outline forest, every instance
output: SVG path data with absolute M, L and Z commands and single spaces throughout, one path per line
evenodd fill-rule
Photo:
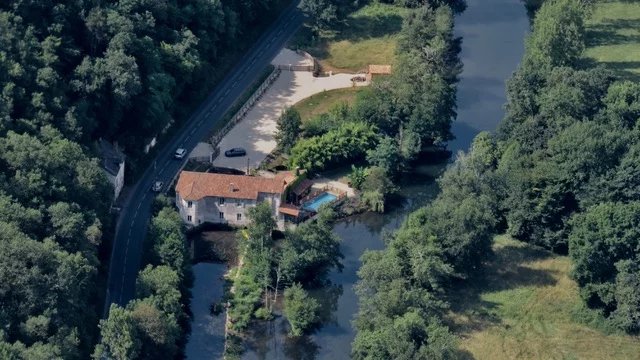
M 525 54 L 521 64 L 508 82 L 506 114 L 496 134 L 480 133 L 467 153 L 460 153 L 454 163 L 439 180 L 441 192 L 431 204 L 410 215 L 401 228 L 388 238 L 387 250 L 365 252 L 358 287 L 360 309 L 355 324 L 358 332 L 351 351 L 354 359 L 383 359 L 394 357 L 421 359 L 443 359 L 457 356 L 456 338 L 443 320 L 448 306 L 445 295 L 452 286 L 459 286 L 489 258 L 494 235 L 505 232 L 517 239 L 569 256 L 574 264 L 572 274 L 586 306 L 618 331 L 636 335 L 640 330 L 640 206 L 640 150 L 640 84 L 615 77 L 608 70 L 582 61 L 586 33 L 583 25 L 590 6 L 578 0 L 549 0 L 537 11 L 531 34 L 526 38 Z
M 60 2 L 12 0 L 0 4 L 0 359 L 87 359 L 98 336 L 98 318 L 101 314 L 107 261 L 113 225 L 109 212 L 113 191 L 97 159 L 96 141 L 100 138 L 116 142 L 129 155 L 128 164 L 134 167 L 141 157 L 146 142 L 166 128 L 179 123 L 224 73 L 260 29 L 281 6 L 279 1 L 155 0 L 98 1 L 86 0 Z M 146 292 L 130 313 L 115 314 L 125 318 L 154 314 Z M 147 269 L 146 276 L 172 276 L 163 262 L 156 262 L 157 268 Z M 160 307 L 177 321 L 182 316 Z M 138 350 L 148 358 L 154 355 L 143 347 Z

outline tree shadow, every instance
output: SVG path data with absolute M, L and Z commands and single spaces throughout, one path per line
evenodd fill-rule
M 634 43 L 638 42 L 638 37 L 635 35 L 625 35 L 618 32 L 619 30 L 628 29 L 636 29 L 640 28 L 640 19 L 617 19 L 612 21 L 608 21 L 592 25 L 588 29 L 586 33 L 587 46 L 595 46 L 610 45 Z
M 527 264 L 552 257 L 551 253 L 545 250 L 528 245 L 520 246 L 516 243 L 510 243 L 495 248 L 491 258 L 482 269 L 467 279 L 454 283 L 446 296 L 452 312 L 446 320 L 451 329 L 463 337 L 473 332 L 482 330 L 490 326 L 501 324 L 502 320 L 497 313 L 499 303 L 488 301 L 482 298 L 482 294 L 533 286 L 539 287 L 556 285 L 558 273 L 551 270 L 543 270 L 532 268 Z
M 309 360 L 316 359 L 319 352 L 320 348 L 309 336 L 302 336 L 300 337 L 287 337 L 284 344 L 283 351 L 287 359 L 304 360 Z
M 402 27 L 403 17 L 397 14 L 377 14 L 374 16 L 367 16 L 349 17 L 329 36 L 322 37 L 309 43 L 305 48 L 315 57 L 321 59 L 325 59 L 330 56 L 329 49 L 330 42 L 346 41 L 355 42 L 387 36 L 392 36 L 398 34 Z M 313 38 L 307 27 L 305 36 L 308 38 Z

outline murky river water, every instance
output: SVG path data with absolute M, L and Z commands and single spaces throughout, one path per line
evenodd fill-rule
M 411 181 L 405 181 L 402 191 L 403 199 L 393 210 L 383 215 L 369 213 L 352 217 L 339 222 L 333 228 L 342 240 L 342 251 L 345 256 L 343 272 L 331 273 L 330 278 L 333 285 L 316 291 L 314 295 L 323 300 L 325 321 L 312 335 L 293 340 L 286 336 L 286 323 L 281 319 L 254 328 L 250 338 L 248 351 L 244 354 L 243 359 L 348 359 L 355 334 L 351 322 L 357 312 L 358 300 L 353 288 L 356 282 L 361 256 L 366 249 L 380 249 L 384 248 L 383 233 L 398 228 L 409 212 L 425 204 L 435 196 L 438 190 L 433 177 L 439 171 L 431 167 L 420 167 L 416 175 L 412 174 Z M 456 19 L 456 33 L 464 38 L 461 57 L 465 67 L 458 88 L 458 119 L 453 125 L 453 132 L 456 138 L 448 147 L 455 152 L 467 149 L 474 136 L 482 130 L 494 130 L 503 116 L 503 106 L 506 101 L 504 91 L 505 81 L 516 68 L 523 54 L 523 40 L 528 27 L 528 18 L 520 0 L 467 0 L 468 9 Z M 208 359 L 218 357 L 221 351 L 218 334 L 200 334 L 209 327 L 199 325 L 216 320 L 194 309 L 194 324 L 187 352 L 188 359 Z M 200 272 L 196 270 L 196 287 L 193 292 L 194 305 L 202 300 L 209 303 L 213 300 L 209 290 L 197 288 L 200 276 L 208 278 L 204 282 L 221 290 L 222 286 L 213 272 Z M 212 341 L 205 341 L 208 335 Z

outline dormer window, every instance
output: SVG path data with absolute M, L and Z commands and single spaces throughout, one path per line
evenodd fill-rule
M 221 197 L 220 199 L 219 197 L 219 205 L 224 205 L 225 203 L 225 198 Z

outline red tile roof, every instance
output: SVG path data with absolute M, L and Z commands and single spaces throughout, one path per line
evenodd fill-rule
M 281 213 L 297 217 L 300 215 L 300 210 L 297 208 L 289 204 L 285 204 L 281 206 L 278 209 L 280 213 Z
M 228 198 L 257 200 L 259 192 L 280 194 L 283 193 L 286 186 L 292 182 L 295 178 L 290 172 L 281 173 L 272 178 L 242 175 L 231 175 L 225 174 L 182 171 L 176 185 L 176 192 L 182 199 L 192 201 L 199 200 L 205 197 L 223 197 Z

